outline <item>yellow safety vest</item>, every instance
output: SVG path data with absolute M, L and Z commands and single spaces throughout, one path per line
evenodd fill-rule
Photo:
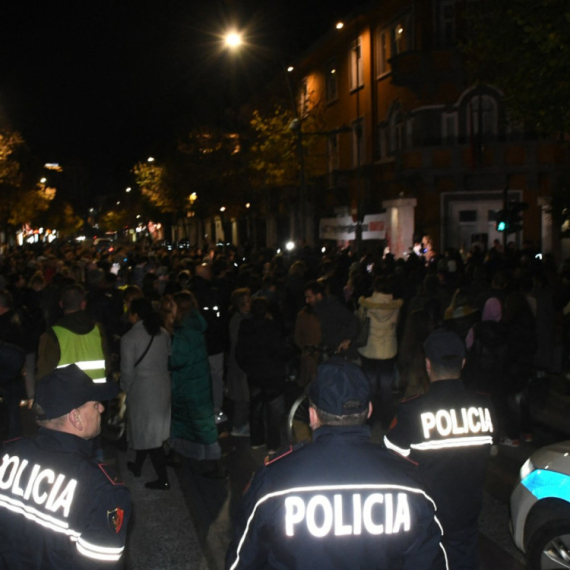
M 94 383 L 102 383 L 106 381 L 105 362 L 105 357 L 103 352 L 101 335 L 98 326 L 94 326 L 92 330 L 86 334 L 77 334 L 64 327 L 58 326 L 53 326 L 53 330 L 58 340 L 60 351 L 60 359 L 57 368 L 61 368 L 74 363 L 89 376 L 91 377 Z

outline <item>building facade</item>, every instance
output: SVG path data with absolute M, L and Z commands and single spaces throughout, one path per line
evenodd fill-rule
M 496 231 L 496 218 L 505 198 L 528 202 L 523 231 L 507 237 L 519 245 L 528 240 L 545 252 L 559 253 L 558 229 L 552 227 L 548 211 L 549 197 L 569 171 L 568 148 L 559 141 L 540 139 L 510 119 L 499 88 L 470 84 L 457 40 L 464 2 L 460 0 L 389 0 L 354 16 L 319 40 L 296 62 L 293 80 L 300 114 L 320 112 L 326 128 L 320 131 L 322 161 L 319 176 L 311 181 L 312 188 L 305 210 L 307 224 L 335 214 L 350 213 L 357 220 L 368 214 L 386 212 L 388 246 L 398 257 L 408 251 L 416 239 L 429 235 L 437 250 L 463 246 L 467 249 L 475 242 L 490 245 L 503 235 Z

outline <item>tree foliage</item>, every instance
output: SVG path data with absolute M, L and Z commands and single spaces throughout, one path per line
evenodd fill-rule
M 570 132 L 570 2 L 566 0 L 482 0 L 468 3 L 467 20 L 469 32 L 464 47 L 470 71 L 475 81 L 497 85 L 504 93 L 504 100 L 513 118 L 531 125 L 540 133 L 551 135 Z
M 20 159 L 25 149 L 25 143 L 20 133 L 3 128 L 0 132 L 0 218 L 6 234 L 10 225 L 14 226 L 34 222 L 38 214 L 47 210 L 56 193 L 56 189 L 45 184 L 26 181 L 31 176 L 25 177 L 22 171 Z
M 250 124 L 253 132 L 253 140 L 250 150 L 249 166 L 252 173 L 252 181 L 256 186 L 269 187 L 295 186 L 299 184 L 301 163 L 304 164 L 306 178 L 309 179 L 319 174 L 319 166 L 322 160 L 322 153 L 319 152 L 322 147 L 322 138 L 317 133 L 321 132 L 324 124 L 322 110 L 319 105 L 314 106 L 310 113 L 303 113 L 303 117 L 297 119 L 293 112 L 278 105 L 267 111 L 255 110 Z M 299 156 L 302 148 L 303 157 Z

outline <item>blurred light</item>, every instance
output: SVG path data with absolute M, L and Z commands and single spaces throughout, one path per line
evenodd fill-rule
M 242 39 L 240 34 L 234 31 L 229 33 L 225 35 L 224 39 L 225 43 L 228 47 L 233 48 L 239 47 L 242 43 Z
M 335 74 L 336 73 L 336 69 L 331 69 L 330 72 L 331 74 Z
M 93 213 L 94 212 L 94 208 L 90 208 L 89 211 L 89 212 Z
M 132 188 L 131 187 L 127 187 L 126 190 L 127 193 L 131 192 Z
M 153 162 L 155 161 L 154 157 L 150 156 L 152 157 L 148 157 L 147 162 Z
M 141 215 L 140 214 L 136 216 L 137 219 L 141 218 Z
M 277 254 L 280 254 L 281 253 L 281 249 L 279 247 L 277 250 Z
M 249 203 L 250 202 L 246 203 L 245 207 L 248 208 L 250 208 L 251 204 Z
M 161 227 L 161 223 L 157 223 L 156 226 L 157 229 L 161 229 L 162 225 Z
M 290 74 L 290 72 L 294 71 L 294 67 L 293 66 L 289 66 L 288 68 L 287 66 L 287 70 Z
M 115 204 L 120 205 L 120 201 L 116 201 L 118 202 Z
M 40 179 L 40 182 L 43 184 L 47 182 L 47 178 L 44 177 Z
M 400 28 L 398 28 L 397 32 L 398 34 L 402 34 L 404 30 L 403 29 L 401 26 Z
M 290 241 L 286 243 L 286 248 L 288 251 L 292 251 L 295 247 L 295 246 L 294 242 Z
M 341 29 L 344 27 L 344 23 L 342 22 L 338 22 L 336 25 L 336 29 L 340 30 Z
M 224 206 L 223 205 L 220 209 L 220 212 L 224 212 L 226 211 L 226 207 Z
M 322 247 L 321 252 L 324 254 L 326 251 L 326 247 Z

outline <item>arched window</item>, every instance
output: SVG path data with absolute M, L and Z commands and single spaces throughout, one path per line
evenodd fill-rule
M 404 124 L 403 115 L 400 106 L 398 105 L 391 110 L 389 121 L 389 152 L 393 153 L 403 149 L 405 144 L 404 133 Z
M 497 102 L 492 96 L 480 94 L 474 96 L 469 100 L 467 108 L 467 132 L 472 135 L 481 135 L 486 138 L 492 138 L 496 137 L 498 131 Z

